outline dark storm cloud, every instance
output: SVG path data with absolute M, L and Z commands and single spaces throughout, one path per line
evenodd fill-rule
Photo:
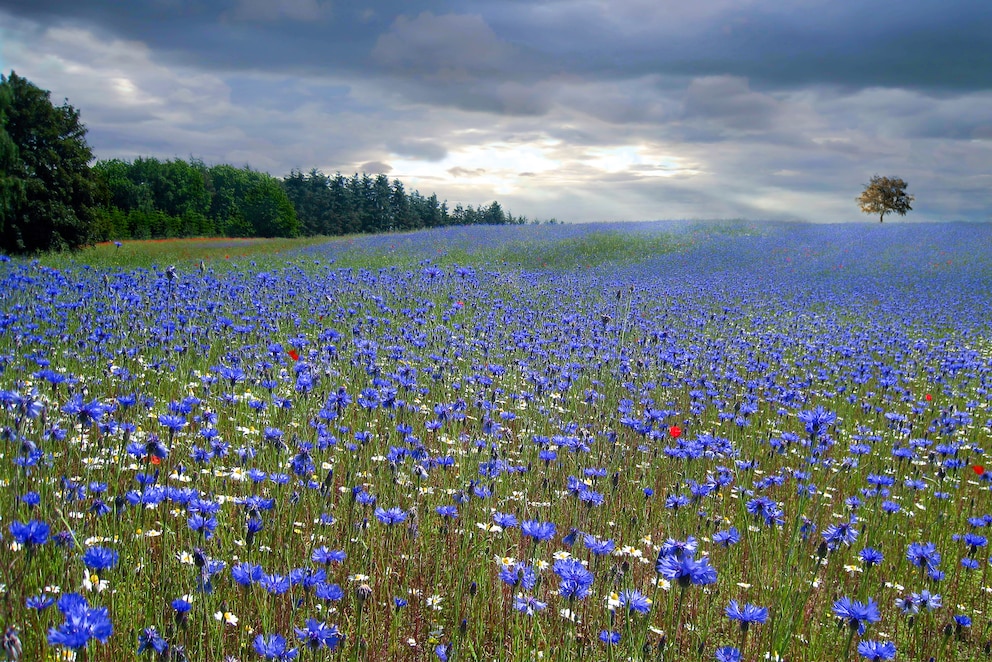
M 426 86 L 448 83 L 452 78 L 529 81 L 563 72 L 591 78 L 634 78 L 651 73 L 689 77 L 729 75 L 748 78 L 756 88 L 786 88 L 798 85 L 825 84 L 857 88 L 880 86 L 941 90 L 992 89 L 992 2 L 912 0 L 895 4 L 879 1 L 713 2 L 703 3 L 622 1 L 616 2 L 445 2 L 439 1 L 350 3 L 321 0 L 166 0 L 126 3 L 112 1 L 2 0 L 0 8 L 46 25 L 74 23 L 143 42 L 185 63 L 208 68 L 311 72 L 359 71 L 418 79 Z

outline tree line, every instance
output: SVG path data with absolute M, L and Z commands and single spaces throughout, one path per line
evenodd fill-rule
M 281 179 L 245 166 L 240 168 L 225 164 L 208 166 L 199 160 L 142 158 L 94 161 L 79 112 L 66 101 L 58 107 L 51 102 L 49 93 L 12 72 L 9 77 L 0 76 L 0 252 L 20 253 L 77 248 L 91 243 L 110 240 L 208 236 L 245 237 L 281 237 L 373 233 L 468 224 L 522 224 L 529 220 L 506 212 L 497 201 L 480 207 L 458 205 L 451 209 L 433 193 L 426 197 L 417 191 L 407 192 L 402 182 L 382 174 L 327 175 L 314 168 L 307 173 L 297 170 Z

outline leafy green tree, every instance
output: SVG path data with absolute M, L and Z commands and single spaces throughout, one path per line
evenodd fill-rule
M 899 177 L 881 177 L 875 174 L 866 186 L 864 190 L 857 200 L 863 212 L 869 214 L 879 214 L 880 224 L 887 213 L 894 212 L 903 216 L 912 209 L 910 203 L 914 201 L 914 196 L 906 194 L 907 183 Z
M 0 84 L 0 219 L 4 219 L 23 203 L 24 191 L 24 183 L 22 179 L 16 176 L 15 167 L 19 161 L 18 149 L 6 130 L 6 109 L 10 107 L 12 99 L 12 94 L 9 86 Z
M 92 240 L 96 186 L 88 165 L 93 155 L 85 139 L 86 132 L 78 111 L 67 102 L 55 107 L 50 100 L 50 94 L 12 72 L 8 78 L 0 76 L 0 113 L 3 130 L 0 139 L 0 243 L 0 249 L 10 252 L 32 252 L 53 249 L 75 249 Z M 10 151 L 11 142 L 17 151 Z
M 299 235 L 299 223 L 293 206 L 278 180 L 265 173 L 252 173 L 255 177 L 255 183 L 245 196 L 242 208 L 245 219 L 253 229 L 252 236 L 271 237 L 291 237 Z

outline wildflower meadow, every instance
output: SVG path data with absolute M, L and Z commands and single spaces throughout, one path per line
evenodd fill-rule
M 992 228 L 987 224 L 661 224 L 454 228 L 261 249 L 247 244 L 135 243 L 0 263 L 0 648 L 9 660 L 683 660 L 972 660 L 990 657 L 992 497 Z

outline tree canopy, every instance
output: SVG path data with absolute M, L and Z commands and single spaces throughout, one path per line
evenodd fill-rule
M 863 212 L 869 214 L 878 214 L 880 223 L 886 214 L 893 212 L 903 216 L 912 209 L 911 204 L 915 197 L 906 193 L 907 183 L 899 177 L 882 177 L 878 175 L 874 175 L 866 186 L 864 190 L 857 200 Z
M 507 213 L 497 201 L 480 207 L 458 205 L 452 210 L 434 194 L 425 196 L 416 191 L 408 192 L 402 182 L 382 174 L 327 175 L 314 168 L 306 173 L 296 169 L 282 179 L 249 168 L 223 164 L 208 166 L 198 159 L 162 160 L 152 157 L 101 160 L 90 166 L 93 157 L 79 112 L 66 101 L 60 106 L 52 105 L 48 93 L 11 71 L 10 78 L 0 77 L 0 251 L 19 253 L 78 247 L 96 241 L 200 236 L 263 237 L 373 233 L 466 224 L 514 224 L 528 221 Z
M 49 93 L 12 72 L 9 77 L 0 76 L 0 211 L 0 249 L 9 252 L 30 252 L 42 250 L 77 248 L 91 239 L 95 187 L 89 164 L 93 154 L 85 139 L 86 132 L 78 111 L 66 101 L 60 106 L 52 105 Z

